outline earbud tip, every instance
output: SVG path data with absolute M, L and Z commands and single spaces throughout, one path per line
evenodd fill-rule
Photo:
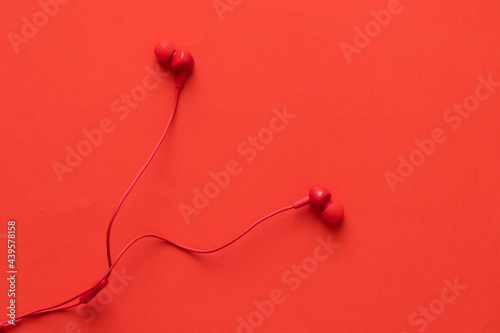
M 186 50 L 182 49 L 178 49 L 180 50 L 175 50 L 173 55 L 172 56 L 170 65 L 175 72 L 182 72 L 191 70 L 194 66 L 194 59 L 190 52 Z
M 313 206 L 317 211 L 322 211 L 327 204 L 331 201 L 331 194 L 329 190 L 321 186 L 313 186 L 310 188 L 309 195 L 309 201 L 312 207 Z
M 342 220 L 344 213 L 344 209 L 341 203 L 337 201 L 333 201 L 325 208 L 321 214 L 324 219 L 328 222 L 331 223 L 336 223 Z
M 161 40 L 163 41 L 158 42 L 154 49 L 155 56 L 156 56 L 159 61 L 164 62 L 168 62 L 168 61 L 174 52 L 175 48 L 175 44 L 171 42 L 166 40 Z

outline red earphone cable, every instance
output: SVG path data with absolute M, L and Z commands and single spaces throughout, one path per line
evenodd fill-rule
M 62 307 L 55 306 L 37 310 L 31 312 L 23 315 L 19 317 L 17 317 L 15 321 L 16 325 L 36 315 L 45 314 L 52 312 L 61 311 L 67 310 L 75 307 L 81 304 L 80 302 L 75 304 Z M 12 326 L 14 325 L 6 324 L 10 326 L 5 326 L 5 328 L 7 328 Z
M 155 238 L 170 244 L 171 245 L 178 248 L 189 252 L 203 254 L 207 254 L 219 251 L 234 243 L 242 237 L 259 224 L 273 216 L 285 211 L 295 208 L 293 205 L 289 205 L 273 212 L 263 217 L 255 222 L 244 231 L 226 243 L 220 246 L 210 249 L 198 249 L 185 246 L 160 236 L 152 234 L 147 234 L 139 236 L 134 239 L 128 243 L 125 247 L 120 253 L 115 261 L 108 271 L 111 272 L 125 252 L 136 242 L 144 238 Z
M 177 108 L 180 91 L 180 87 L 176 87 L 174 99 L 171 113 L 165 129 L 157 144 L 149 157 L 128 188 L 125 192 L 112 215 L 108 225 L 106 240 L 106 248 L 108 267 L 112 266 L 110 243 L 111 229 L 114 221 L 123 203 L 139 179 L 152 160 L 165 138 L 173 119 Z M 16 318 L 16 323 L 19 323 L 33 316 L 68 309 L 79 305 L 82 302 L 69 306 L 63 306 L 69 303 L 94 289 L 94 287 L 92 287 L 78 295 L 57 305 L 50 307 L 37 310 L 31 312 Z M 14 326 L 7 323 L 0 323 L 0 333 L 7 327 Z
M 224 244 L 220 246 L 210 249 L 198 249 L 182 245 L 163 237 L 157 235 L 149 234 L 138 236 L 128 243 L 118 255 L 113 263 L 111 259 L 110 246 L 110 238 L 112 225 L 123 203 L 140 177 L 152 160 L 164 140 L 172 122 L 178 103 L 180 89 L 178 86 L 176 90 L 171 114 L 166 127 L 159 141 L 146 162 L 134 179 L 129 187 L 121 199 L 110 220 L 107 231 L 106 241 L 106 245 L 108 265 L 108 271 L 93 286 L 73 297 L 56 305 L 36 310 L 20 316 L 15 319 L 14 323 L 18 324 L 28 319 L 36 316 L 55 312 L 62 311 L 76 307 L 81 304 L 87 303 L 99 293 L 107 285 L 107 280 L 119 261 L 132 245 L 144 238 L 155 238 L 169 244 L 182 250 L 194 253 L 205 254 L 212 253 L 223 249 L 237 241 L 255 227 L 271 217 L 280 213 L 297 207 L 290 205 L 277 210 L 267 215 L 256 221 L 240 234 Z M 8 322 L 0 323 L 0 333 L 4 332 L 8 328 L 16 327 Z M 70 305 L 67 304 L 79 299 L 77 303 Z M 84 295 L 85 301 L 81 301 Z
M 177 86 L 175 93 L 175 95 L 172 109 L 171 114 L 166 127 L 160 139 L 146 162 L 134 179 L 131 184 L 125 192 L 123 196 L 119 202 L 109 222 L 107 231 L 106 240 L 106 251 L 107 255 L 108 267 L 111 267 L 112 263 L 110 245 L 111 229 L 114 221 L 123 203 L 131 191 L 134 186 L 150 163 L 164 140 L 172 122 L 175 113 L 177 108 L 180 90 Z
M 70 309 L 75 307 L 83 303 L 80 299 L 78 303 L 71 305 L 65 305 L 84 295 L 96 290 L 96 286 L 102 282 L 107 280 L 111 273 L 125 253 L 130 249 L 130 247 L 140 240 L 147 238 L 155 238 L 187 252 L 203 254 L 207 254 L 219 251 L 234 243 L 262 222 L 278 214 L 294 208 L 294 205 L 289 205 L 273 212 L 263 217 L 256 221 L 240 234 L 224 244 L 215 248 L 207 249 L 198 249 L 186 246 L 160 236 L 152 234 L 146 234 L 136 237 L 126 245 L 106 272 L 92 287 L 65 301 L 51 307 L 42 308 L 23 315 L 16 318 L 15 323 L 18 324 L 34 316 Z M 4 329 L 10 328 L 16 326 L 6 322 L 0 324 L 0 332 Z M 95 297 L 100 290 L 98 290 L 91 298 Z M 91 300 L 89 299 L 86 303 Z

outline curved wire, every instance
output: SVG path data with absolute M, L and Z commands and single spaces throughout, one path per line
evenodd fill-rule
M 111 258 L 111 230 L 114 221 L 121 207 L 131 191 L 152 160 L 160 147 L 166 136 L 176 112 L 179 99 L 180 88 L 178 86 L 175 91 L 175 95 L 171 113 L 167 125 L 153 151 L 120 200 L 110 219 L 106 235 L 106 253 L 108 264 L 108 268 L 106 272 L 93 286 L 73 297 L 56 305 L 35 310 L 18 317 L 14 321 L 14 325 L 8 322 L 0 322 L 0 333 L 9 328 L 13 328 L 17 324 L 21 323 L 33 317 L 50 313 L 71 309 L 83 303 L 80 298 L 77 303 L 70 305 L 67 304 L 74 301 L 84 295 L 93 292 L 94 294 L 85 303 L 97 295 L 100 290 L 96 291 L 96 286 L 109 278 L 113 270 L 124 255 L 130 248 L 133 245 L 142 239 L 149 238 L 155 238 L 187 252 L 206 254 L 219 251 L 234 243 L 258 225 L 273 216 L 296 207 L 292 205 L 281 208 L 259 219 L 238 235 L 224 244 L 214 248 L 208 249 L 198 249 L 182 245 L 167 238 L 156 235 L 148 234 L 142 235 L 135 238 L 128 243 L 118 255 L 113 262 Z
M 211 249 L 198 249 L 189 247 L 175 242 L 163 237 L 157 235 L 151 234 L 147 234 L 139 236 L 134 239 L 127 244 L 117 257 L 115 261 L 108 271 L 111 272 L 121 258 L 130 247 L 135 243 L 141 239 L 146 238 L 155 238 L 163 241 L 173 246 L 185 251 L 194 253 L 203 254 L 207 254 L 219 251 L 234 243 L 258 225 L 271 217 L 276 215 L 280 213 L 294 208 L 294 206 L 290 205 L 277 210 L 267 215 L 256 221 L 245 230 L 235 237 L 229 241 L 222 245 Z
M 96 290 L 96 286 L 103 281 L 108 279 L 114 269 L 120 260 L 129 249 L 133 245 L 141 239 L 150 238 L 155 238 L 187 252 L 202 254 L 207 254 L 219 251 L 234 243 L 262 222 L 282 212 L 295 208 L 293 204 L 277 210 L 259 219 L 238 235 L 224 244 L 214 248 L 208 249 L 198 249 L 186 246 L 160 236 L 151 234 L 146 234 L 136 237 L 128 243 L 118 255 L 113 262 L 111 258 L 110 243 L 111 230 L 114 221 L 121 207 L 128 195 L 152 160 L 164 140 L 172 122 L 178 103 L 180 89 L 178 86 L 176 90 L 171 114 L 165 129 L 157 144 L 148 159 L 134 179 L 119 202 L 108 224 L 106 239 L 106 248 L 108 267 L 106 272 L 93 286 L 73 297 L 54 306 L 42 308 L 22 315 L 15 319 L 14 324 L 18 324 L 33 317 L 50 313 L 67 310 L 79 306 L 83 301 L 79 299 L 77 304 L 67 305 L 67 304 L 76 300 L 87 293 Z M 8 322 L 0 322 L 0 333 L 5 331 L 6 329 L 15 327 L 17 325 L 13 325 Z M 98 292 L 96 292 L 92 297 L 96 296 Z
M 136 176 L 129 187 L 125 192 L 118 204 L 109 222 L 107 230 L 106 241 L 106 251 L 107 255 L 108 267 L 112 266 L 111 252 L 110 245 L 111 229 L 114 221 L 123 203 L 145 170 L 148 166 L 158 150 L 160 146 L 164 140 L 169 129 L 175 113 L 177 108 L 180 90 L 177 86 L 175 93 L 175 95 L 172 109 L 171 114 L 166 127 L 163 133 L 148 159 Z
M 178 103 L 180 91 L 180 87 L 176 87 L 174 99 L 171 113 L 165 129 L 151 154 L 132 182 L 131 184 L 125 192 L 112 215 L 108 225 L 106 239 L 106 248 L 108 267 L 112 266 L 110 246 L 110 238 L 112 225 L 122 205 L 129 194 L 154 157 L 165 138 L 174 117 Z M 81 296 L 94 289 L 94 286 L 65 301 L 53 306 L 33 311 L 16 318 L 15 323 L 20 323 L 29 318 L 38 315 L 69 309 L 77 306 L 81 304 L 81 300 L 76 304 L 63 307 L 65 305 L 75 300 Z M 6 322 L 0 322 L 0 333 L 7 328 L 15 326 Z M 100 281 L 107 278 L 111 272 L 111 269 L 107 276 L 103 277 Z
M 6 330 L 6 329 L 15 327 L 19 324 L 33 317 L 54 312 L 67 310 L 75 307 L 81 304 L 81 302 L 79 302 L 79 303 L 60 308 L 54 309 L 56 306 L 51 307 L 37 310 L 32 312 L 28 313 L 16 318 L 14 321 L 14 325 L 13 325 L 8 322 L 0 323 L 0 332 L 3 332 L 2 329 Z
M 118 255 L 115 260 L 102 277 L 93 286 L 73 297 L 56 305 L 33 311 L 16 318 L 15 323 L 20 323 L 32 317 L 49 313 L 71 309 L 83 303 L 80 301 L 75 304 L 62 307 L 62 306 L 75 300 L 81 296 L 94 289 L 95 285 L 104 280 L 107 280 L 118 263 L 127 251 L 137 242 L 142 239 L 149 238 L 155 238 L 187 252 L 202 254 L 207 254 L 219 251 L 234 243 L 258 225 L 268 219 L 278 214 L 294 208 L 294 205 L 289 205 L 273 212 L 259 219 L 238 235 L 222 245 L 214 248 L 206 249 L 198 249 L 186 246 L 160 236 L 152 234 L 145 234 L 137 237 L 128 243 Z M 10 328 L 14 326 L 5 321 L 4 323 L 0 323 L 0 332 L 2 332 L 2 328 Z

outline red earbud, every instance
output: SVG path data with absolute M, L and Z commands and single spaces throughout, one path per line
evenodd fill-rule
M 337 201 L 331 199 L 331 194 L 329 190 L 323 187 L 319 186 L 312 186 L 309 192 L 309 196 L 301 199 L 293 203 L 293 207 L 297 209 L 305 205 L 310 204 L 317 211 L 318 211 L 325 220 L 330 223 L 337 223 L 343 218 L 344 212 L 343 206 Z
M 155 47 L 154 52 L 158 60 L 162 62 L 168 62 L 168 61 L 174 52 L 176 47 L 174 43 L 171 42 L 166 40 L 161 40 L 163 41 L 158 42 L 156 46 Z
M 194 66 L 194 59 L 190 52 L 186 50 L 182 49 L 174 49 L 177 47 L 171 41 L 161 40 L 155 47 L 154 52 L 158 60 L 166 63 L 170 61 L 170 65 L 172 69 L 176 72 L 176 86 L 180 88 L 183 86 L 188 71 L 190 71 Z

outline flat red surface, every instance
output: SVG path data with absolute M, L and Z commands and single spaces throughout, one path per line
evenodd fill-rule
M 105 231 L 112 211 L 156 143 L 168 119 L 174 92 L 173 75 L 167 70 L 157 70 L 152 48 L 160 38 L 168 38 L 191 51 L 197 63 L 181 94 L 177 118 L 163 146 L 123 206 L 113 227 L 112 252 L 115 257 L 127 242 L 141 233 L 159 233 L 186 245 L 203 248 L 214 247 L 233 237 L 255 220 L 306 195 L 310 185 L 326 185 L 345 206 L 345 219 L 340 227 L 330 227 L 308 208 L 287 212 L 266 222 L 228 249 L 212 255 L 192 255 L 152 240 L 138 243 L 119 264 L 110 286 L 86 307 L 34 319 L 19 326 L 12 332 L 244 332 L 500 332 L 500 208 L 500 140 L 499 1 L 307 1 L 221 0 L 216 10 L 213 1 L 73 1 L 55 6 L 52 0 L 0 3 L 1 177 L 0 276 L 7 276 L 6 222 L 16 220 L 17 260 L 16 300 L 18 315 L 65 300 L 91 286 L 106 270 Z M 223 188 L 212 186 L 208 204 L 186 219 L 179 207 L 193 206 L 193 198 L 229 163 L 235 170 Z M 1 319 L 6 320 L 9 285 L 4 277 L 0 283 Z M 286 122 L 272 119 L 287 110 Z M 85 156 L 66 158 L 73 149 Z M 58 175 L 53 166 L 67 167 Z

